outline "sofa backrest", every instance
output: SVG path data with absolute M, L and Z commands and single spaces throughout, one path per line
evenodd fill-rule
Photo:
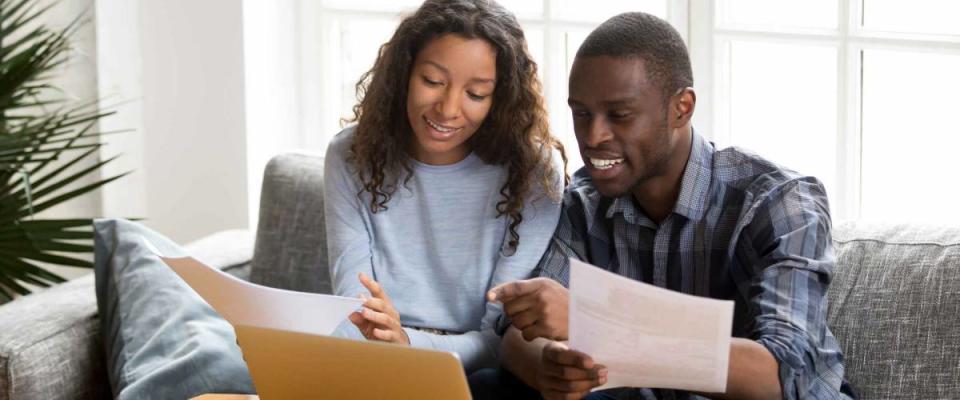
M 828 323 L 844 350 L 846 375 L 856 391 L 865 399 L 887 398 L 896 399 L 956 398 L 960 390 L 960 228 L 862 223 L 843 223 L 835 227 L 833 236 L 838 261 L 834 278 L 828 293 Z
M 283 154 L 273 158 L 266 167 L 264 174 L 254 255 L 251 264 L 250 281 L 267 286 L 293 290 L 320 293 L 332 293 L 328 266 L 323 206 L 323 157 L 298 154 Z
M 953 398 L 960 392 L 960 228 L 927 227 L 915 225 L 883 225 L 864 223 L 843 223 L 834 228 L 834 242 L 838 262 L 829 293 L 828 323 L 844 350 L 847 378 L 863 398 Z M 267 166 L 264 176 L 255 249 L 251 270 L 251 281 L 273 287 L 321 293 L 331 293 L 323 212 L 323 159 L 316 156 L 285 154 L 273 158 Z

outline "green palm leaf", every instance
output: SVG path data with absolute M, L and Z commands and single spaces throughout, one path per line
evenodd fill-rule
M 83 268 L 92 268 L 88 254 L 93 251 L 92 218 L 56 219 L 33 219 L 35 214 L 87 194 L 127 174 L 105 177 L 98 176 L 102 167 L 115 158 L 103 160 L 81 168 L 80 163 L 96 156 L 104 133 L 96 130 L 97 121 L 113 113 L 99 111 L 96 100 L 69 106 L 58 89 L 48 82 L 57 68 L 65 63 L 70 38 L 80 24 L 80 17 L 62 30 L 52 30 L 38 23 L 40 17 L 57 3 L 41 8 L 38 0 L 0 0 L 0 301 L 31 292 L 26 284 L 44 287 L 65 281 L 61 277 L 43 267 L 50 264 Z

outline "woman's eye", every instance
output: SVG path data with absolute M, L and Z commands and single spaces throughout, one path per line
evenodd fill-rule
M 423 77 L 424 82 L 428 85 L 431 86 L 436 86 L 442 84 L 442 82 L 441 81 L 433 80 L 427 77 Z
M 481 101 L 487 98 L 489 96 L 487 95 L 479 95 L 474 93 L 468 92 L 468 97 L 475 101 Z

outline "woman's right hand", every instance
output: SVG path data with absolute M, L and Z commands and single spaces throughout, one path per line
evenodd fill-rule
M 383 289 L 381 285 L 361 272 L 359 278 L 361 282 L 367 289 L 372 297 L 361 296 L 365 301 L 362 310 L 350 314 L 349 318 L 352 323 L 358 327 L 363 336 L 369 340 L 376 340 L 406 345 L 410 344 L 409 338 L 401 325 L 399 314 L 393 305 L 392 301 Z

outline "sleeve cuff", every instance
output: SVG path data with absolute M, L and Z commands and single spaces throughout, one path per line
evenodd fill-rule
M 778 365 L 778 372 L 781 388 L 782 398 L 786 400 L 791 400 L 800 399 L 798 388 L 807 387 L 803 382 L 805 378 L 801 370 L 796 369 L 794 364 L 803 360 L 798 359 L 796 354 L 793 354 L 783 345 L 774 340 L 767 338 L 761 338 L 756 341 L 765 347 L 777 361 Z
M 424 349 L 434 349 L 432 341 L 427 333 L 415 329 L 404 327 L 404 330 L 410 342 L 410 346 L 412 347 Z

